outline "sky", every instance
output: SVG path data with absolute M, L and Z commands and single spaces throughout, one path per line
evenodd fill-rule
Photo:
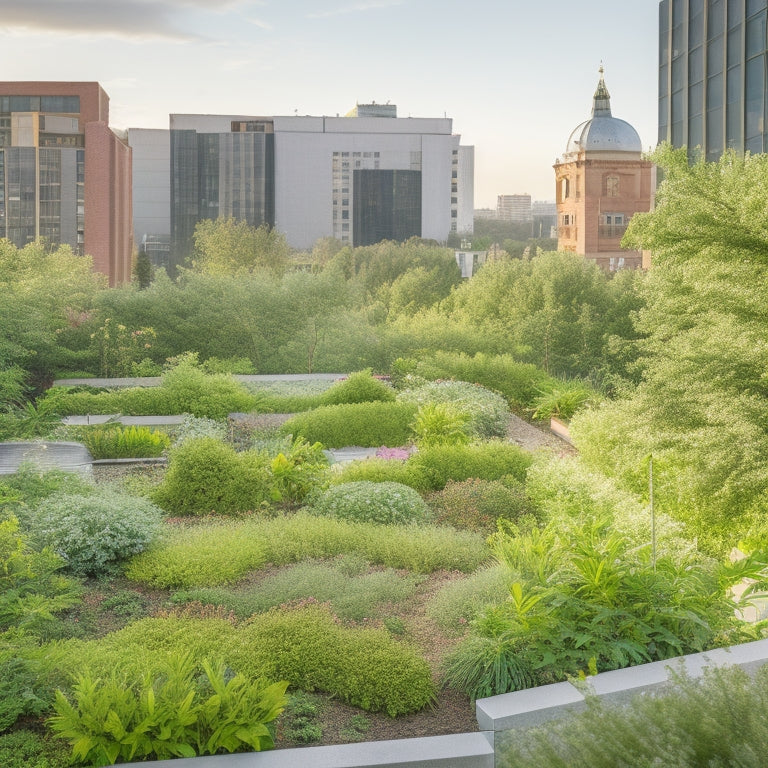
M 535 200 L 554 200 L 554 163 L 564 150 L 571 131 L 589 117 L 602 61 L 614 115 L 633 124 L 647 150 L 657 143 L 657 50 L 658 0 L 353 0 L 2 0 L 0 15 L 0 70 L 3 80 L 99 81 L 110 97 L 110 123 L 113 128 L 167 128 L 170 113 L 274 115 L 343 115 L 358 103 L 396 103 L 399 117 L 450 117 L 462 143 L 475 146 L 475 207 L 495 207 L 497 195 L 527 193 Z

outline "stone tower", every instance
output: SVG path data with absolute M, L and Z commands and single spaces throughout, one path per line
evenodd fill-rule
M 601 65 L 599 82 L 593 98 L 592 116 L 573 130 L 568 140 L 565 153 L 555 165 L 558 224 L 558 249 L 577 253 L 594 261 L 607 271 L 644 266 L 642 252 L 622 249 L 620 243 L 632 214 L 651 210 L 652 164 L 642 159 L 642 145 L 638 134 L 630 124 L 612 116 L 609 96 Z

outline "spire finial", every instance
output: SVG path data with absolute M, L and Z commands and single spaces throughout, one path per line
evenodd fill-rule
M 604 68 L 602 60 L 600 63 L 599 72 L 600 77 L 596 91 L 594 95 L 592 117 L 611 117 L 610 100 L 610 96 L 604 81 Z

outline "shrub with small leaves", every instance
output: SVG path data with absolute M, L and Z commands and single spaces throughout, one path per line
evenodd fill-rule
M 234 667 L 249 675 L 288 679 L 295 686 L 305 691 L 321 690 L 335 695 L 343 701 L 370 711 L 384 711 L 392 717 L 418 711 L 433 702 L 435 692 L 428 664 L 415 650 L 397 641 L 385 630 L 344 628 L 324 606 L 310 602 L 300 607 L 277 609 L 255 617 L 237 632 L 226 652 Z
M 404 445 L 410 437 L 410 425 L 417 406 L 408 403 L 388 402 L 367 402 L 360 403 L 324 406 L 305 413 L 298 414 L 287 421 L 282 427 L 282 431 L 295 437 L 301 436 L 310 442 L 319 442 L 329 448 L 339 448 L 348 446 L 377 447 L 383 445 Z
M 257 451 L 246 451 L 241 453 L 213 438 L 203 437 L 187 440 L 170 452 L 169 467 L 163 482 L 155 491 L 154 499 L 162 508 L 175 515 L 202 515 L 211 513 L 228 514 L 258 510 L 269 503 L 272 497 L 272 481 L 268 465 L 269 457 Z
M 362 481 L 333 486 L 323 493 L 312 509 L 318 514 L 356 522 L 370 522 L 384 524 L 398 524 L 423 521 L 429 516 L 429 509 L 419 494 L 413 489 L 405 485 L 389 482 L 377 483 Z
M 339 471 L 334 473 L 331 478 L 332 484 L 341 484 L 359 481 L 366 481 L 380 483 L 386 481 L 400 483 L 411 487 L 420 492 L 428 490 L 430 486 L 429 482 L 422 469 L 410 462 L 374 457 L 370 457 L 366 459 L 349 462 L 340 467 Z
M 193 438 L 208 437 L 223 441 L 227 435 L 227 429 L 226 425 L 223 421 L 219 421 L 205 417 L 197 417 L 187 414 L 180 425 L 176 428 L 174 438 L 174 446 L 178 446 L 182 443 Z
M 434 514 L 434 522 L 459 528 L 491 533 L 496 529 L 497 520 L 502 519 L 516 521 L 523 515 L 529 514 L 533 515 L 536 511 L 535 504 L 527 497 L 523 483 L 513 481 L 506 484 L 499 481 L 472 478 L 464 481 L 447 481 L 445 488 L 430 495 L 426 500 Z
M 509 410 L 504 397 L 482 386 L 463 381 L 439 380 L 425 382 L 417 386 L 404 390 L 398 394 L 397 399 L 401 402 L 409 402 L 422 406 L 439 404 L 448 405 L 457 413 L 466 415 L 468 433 L 474 438 L 485 438 L 504 437 L 507 432 L 509 417 Z
M 333 405 L 337 404 L 371 402 L 375 401 L 390 402 L 395 400 L 395 393 L 392 387 L 380 380 L 373 377 L 370 368 L 350 374 L 347 378 L 337 382 L 320 397 L 321 405 Z
M 532 461 L 531 456 L 517 446 L 500 441 L 489 441 L 484 443 L 462 446 L 433 446 L 422 449 L 405 463 L 420 469 L 428 481 L 432 490 L 443 489 L 449 480 L 460 481 L 472 478 L 488 480 L 498 480 L 508 476 L 521 481 L 525 479 L 526 472 Z
M 30 538 L 38 545 L 48 547 L 63 556 L 69 570 L 80 575 L 105 573 L 121 561 L 144 550 L 157 535 L 162 521 L 162 511 L 146 499 L 127 497 L 104 488 L 88 495 L 65 494 L 48 497 L 35 510 L 29 521 Z

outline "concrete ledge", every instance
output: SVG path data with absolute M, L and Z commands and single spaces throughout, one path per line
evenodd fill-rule
M 585 697 L 575 686 L 567 682 L 563 682 L 476 700 L 476 715 L 480 729 L 488 731 L 495 731 L 534 726 L 561 716 L 564 712 L 577 710 L 585 707 Z
M 570 683 L 559 683 L 478 700 L 476 704 L 476 716 L 481 729 L 493 732 L 529 727 L 556 718 L 582 707 L 586 696 L 595 696 L 607 703 L 621 703 L 639 693 L 659 691 L 671 684 L 675 673 L 683 673 L 693 678 L 700 677 L 708 667 L 737 666 L 751 674 L 768 662 L 768 638 L 744 644 L 601 673 L 575 685 Z
M 14 474 L 21 464 L 30 464 L 44 471 L 56 469 L 85 474 L 90 474 L 92 470 L 92 458 L 86 447 L 82 443 L 61 441 L 36 441 L 25 442 L 20 441 L 0 443 L 0 474 Z
M 268 751 L 259 753 L 249 753 L 145 762 L 141 765 L 174 768 L 295 768 L 302 765 L 311 768 L 494 768 L 494 750 L 490 739 L 481 732 L 431 737 Z

